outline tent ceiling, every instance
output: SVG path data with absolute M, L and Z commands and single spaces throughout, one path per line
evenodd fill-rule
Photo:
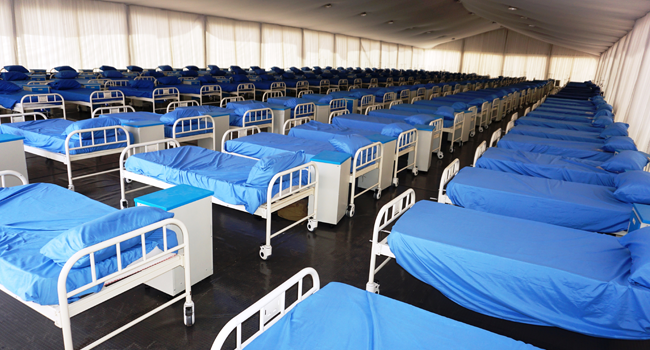
M 116 2 L 258 22 L 277 24 L 350 35 L 425 48 L 430 48 L 439 44 L 498 29 L 500 25 L 537 39 L 594 54 L 601 53 L 632 29 L 635 20 L 650 11 L 650 1 L 644 0 L 464 0 L 435 0 L 421 1 L 399 0 L 384 1 L 358 0 L 331 0 L 332 8 L 323 7 L 329 1 L 281 0 L 266 1 L 256 0 L 182 0 L 111 0 Z M 516 11 L 508 10 L 508 4 L 520 9 Z M 359 16 L 366 11 L 367 17 Z M 392 20 L 395 24 L 386 24 Z

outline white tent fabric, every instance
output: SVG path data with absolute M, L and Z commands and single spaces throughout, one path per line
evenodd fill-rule
M 193 14 L 174 12 L 168 12 L 169 18 L 169 28 L 172 59 L 170 64 L 174 67 L 184 67 L 188 65 L 196 65 L 201 67 L 205 67 L 205 17 Z
M 502 74 L 503 64 L 503 58 L 507 35 L 507 30 L 501 29 L 464 39 L 464 45 L 463 62 L 461 72 L 466 73 L 475 73 L 482 75 L 498 76 Z
M 81 59 L 81 67 L 88 68 L 94 68 L 106 65 L 117 67 L 126 67 L 129 63 L 129 52 L 128 48 L 129 38 L 127 19 L 127 5 L 95 1 L 77 2 L 77 16 L 79 32 L 79 40 Z
M 425 70 L 436 71 L 459 72 L 461 69 L 461 65 L 463 53 L 463 40 L 458 40 L 436 46 L 434 49 L 425 50 Z
M 383 43 L 382 41 L 381 50 L 381 68 L 396 68 L 397 66 L 398 51 L 397 44 Z
M 229 67 L 230 65 L 237 64 L 236 46 L 235 39 L 235 21 L 228 19 L 214 17 L 208 16 L 206 22 L 206 41 L 207 63 L 221 67 Z
M 9 0 L 0 0 L 0 33 L 4 34 L 0 36 L 0 62 L 6 62 L 7 65 L 15 64 L 17 63 L 16 50 L 15 46 L 16 42 L 12 39 L 15 37 L 13 19 L 13 13 L 12 2 Z
M 381 51 L 381 42 L 379 41 L 367 39 L 361 39 L 361 49 L 360 66 L 365 68 L 368 67 L 380 67 Z
M 149 68 L 154 68 L 160 65 L 172 65 L 172 60 L 168 11 L 137 6 L 131 6 L 129 9 L 129 18 L 131 63 L 138 66 Z M 72 67 L 78 67 L 78 65 Z
M 412 65 L 412 46 L 398 45 L 398 68 L 401 69 L 411 69 Z
M 647 94 L 650 89 L 650 14 L 636 21 L 634 29 L 601 56 L 595 81 L 602 86 L 607 101 L 613 105 L 617 121 L 630 123 L 629 134 L 635 140 L 638 148 L 646 152 L 650 151 L 650 119 L 649 115 L 650 101 Z
M 242 67 L 257 66 L 261 65 L 260 57 L 261 51 L 261 24 L 253 22 L 236 21 L 234 26 L 236 52 L 236 59 L 233 63 Z

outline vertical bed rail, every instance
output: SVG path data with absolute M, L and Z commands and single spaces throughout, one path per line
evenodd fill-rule
M 229 97 L 225 97 L 221 99 L 220 106 L 222 108 L 226 108 L 228 103 L 233 102 L 244 101 L 244 98 L 241 96 L 231 96 Z
M 198 101 L 194 100 L 185 100 L 183 101 L 175 101 L 170 103 L 167 107 L 166 113 L 167 112 L 168 113 L 178 108 L 184 107 L 199 106 L 199 105 Z
M 209 115 L 198 116 L 181 118 L 174 122 L 172 132 L 172 138 L 175 140 L 185 137 L 192 137 L 198 139 L 202 136 L 208 136 L 204 138 L 212 138 L 212 150 L 216 150 L 216 138 L 215 121 L 213 117 Z
M 299 118 L 296 118 L 290 119 L 286 121 L 285 122 L 283 126 L 282 131 L 284 135 L 287 135 L 291 129 L 292 128 L 297 126 L 300 125 L 308 123 L 313 120 L 311 117 L 303 117 Z
M 261 127 L 265 127 L 272 128 L 273 118 L 273 113 L 271 108 L 264 108 L 260 109 L 253 109 L 246 111 L 242 119 L 242 127 L 250 126 L 251 123 L 255 123 L 255 125 L 260 125 Z
M 294 107 L 294 113 L 293 118 L 303 118 L 307 117 L 313 119 L 315 119 L 315 112 L 316 108 L 315 103 L 311 102 L 306 103 L 298 104 Z
M 272 326 L 299 303 L 316 292 L 320 289 L 320 281 L 319 276 L 315 269 L 311 268 L 305 268 L 295 275 L 283 283 L 268 294 L 230 320 L 222 329 L 217 336 L 211 348 L 213 350 L 221 350 L 229 336 L 236 331 L 236 346 L 234 350 L 240 350 L 244 348 L 248 345 L 266 330 Z M 242 339 L 242 324 L 257 314 L 259 315 L 259 327 L 257 331 L 247 339 Z M 297 285 L 297 300 L 290 305 L 286 306 L 286 294 L 290 290 Z M 306 291 L 304 280 L 309 275 L 312 280 L 312 287 Z
M 391 102 L 388 109 L 392 109 L 392 107 L 396 105 L 403 104 L 403 101 L 401 100 L 396 100 Z
M 6 183 L 6 178 L 9 177 L 15 177 L 17 178 L 21 181 L 22 185 L 26 185 L 29 183 L 26 177 L 22 174 L 16 171 L 10 170 L 6 170 L 4 171 L 0 171 L 0 188 L 3 188 L 8 187 Z
M 474 159 L 473 163 L 472 164 L 473 167 L 476 167 L 476 164 L 479 158 L 484 154 L 487 149 L 487 145 L 486 141 L 483 141 L 477 148 L 475 152 Z
M 510 121 L 509 121 L 507 125 L 505 130 L 505 134 L 508 134 L 513 127 L 515 126 L 515 122 L 512 120 Z
M 336 99 L 332 99 L 329 104 L 330 110 L 330 112 L 338 111 L 340 110 L 347 109 L 347 100 L 343 98 L 340 98 Z
M 342 110 L 338 110 L 330 113 L 329 118 L 329 124 L 331 124 L 334 117 L 341 116 L 341 115 L 350 114 L 349 110 L 348 109 L 344 109 Z
M 368 114 L 372 111 L 383 109 L 384 106 L 381 104 L 376 104 L 368 106 L 365 112 L 365 115 L 370 115 Z
M 261 133 L 260 127 L 253 125 L 255 126 L 250 126 L 246 127 L 230 129 L 225 132 L 222 138 L 221 143 L 221 147 L 222 153 L 235 154 L 226 150 L 226 142 L 232 140 L 239 138 L 256 134 Z M 255 159 L 257 158 L 248 157 L 247 158 Z
M 352 159 L 352 174 L 350 178 L 351 185 L 351 189 L 349 206 L 345 213 L 350 217 L 353 217 L 355 212 L 355 206 L 354 202 L 356 198 L 371 190 L 375 190 L 374 198 L 377 200 L 381 198 L 381 184 L 384 155 L 384 146 L 379 142 L 375 142 L 375 143 L 358 149 Z M 355 194 L 357 178 L 366 174 L 376 168 L 378 172 L 377 182 L 369 186 L 361 192 Z
M 489 147 L 495 147 L 500 139 L 502 135 L 502 129 L 500 128 L 493 133 L 490 140 Z
M 284 92 L 280 90 L 273 90 L 265 92 L 264 93 L 262 96 L 262 102 L 267 102 L 269 98 L 273 98 L 282 97 L 284 96 Z
M 442 175 L 438 195 L 438 199 L 437 199 L 439 203 L 449 204 L 453 204 L 449 198 L 446 193 L 446 187 L 449 182 L 456 175 L 460 169 L 460 164 L 458 158 L 456 158 L 444 169 Z
M 29 116 L 30 118 L 35 121 L 39 119 L 39 117 L 45 120 L 48 119 L 46 115 L 42 113 L 38 112 L 31 112 L 27 113 L 5 114 L 0 114 L 0 124 L 3 124 L 3 120 L 9 119 L 9 123 L 15 123 L 27 121 Z
M 414 189 L 409 189 L 386 204 L 380 210 L 375 221 L 371 243 L 371 253 L 369 275 L 369 279 L 366 285 L 366 291 L 379 294 L 379 285 L 374 281 L 375 275 L 378 272 L 390 261 L 393 256 L 389 249 L 385 249 L 384 246 L 387 248 L 386 238 L 380 241 L 380 234 L 387 226 L 391 224 L 415 204 L 416 200 Z M 385 255 L 388 257 L 377 267 L 377 257 L 381 255 Z
M 99 116 L 100 115 L 110 114 L 121 113 L 134 113 L 135 109 L 131 106 L 126 105 L 124 106 L 119 106 L 101 107 L 96 109 L 92 111 L 91 118 L 95 118 Z

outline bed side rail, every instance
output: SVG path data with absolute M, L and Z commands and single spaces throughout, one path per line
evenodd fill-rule
M 30 112 L 28 113 L 5 114 L 0 114 L 0 124 L 2 124 L 5 119 L 4 123 L 13 123 L 22 122 L 30 120 L 37 120 L 40 118 L 44 119 L 48 119 L 46 115 L 42 113 L 38 112 Z M 9 120 L 8 122 L 5 120 Z
M 515 126 L 515 122 L 511 120 L 510 123 L 509 121 L 506 127 L 505 134 L 508 134 L 513 127 Z
M 524 112 L 524 116 L 527 116 L 531 111 L 531 107 L 527 107 Z
M 295 275 L 283 283 L 268 294 L 233 318 L 224 326 L 215 339 L 211 349 L 214 350 L 221 350 L 231 333 L 236 330 L 236 346 L 235 350 L 243 349 L 267 329 L 272 326 L 299 303 L 316 292 L 320 289 L 320 281 L 319 276 L 315 269 L 311 268 L 305 268 Z M 252 336 L 247 339 L 242 339 L 242 324 L 257 314 L 259 314 L 259 328 Z M 287 291 L 292 290 L 297 284 L 297 294 L 296 301 L 290 305 L 286 306 L 286 297 Z M 305 291 L 304 288 L 304 280 L 307 276 L 311 276 L 312 282 L 312 287 Z
M 383 109 L 383 105 L 381 104 L 375 104 L 367 107 L 365 113 L 367 115 L 372 111 Z
M 446 194 L 446 187 L 449 182 L 456 175 L 460 169 L 460 163 L 458 158 L 456 158 L 444 169 L 442 175 L 439 190 L 437 202 L 447 204 L 452 204 L 451 200 L 450 200 Z
M 245 101 L 243 96 L 229 96 L 231 97 L 226 97 L 222 98 L 220 103 L 220 107 L 223 108 L 227 107 L 227 104 L 231 102 Z
M 350 112 L 348 109 L 344 109 L 342 110 L 338 110 L 330 113 L 329 118 L 329 123 L 331 124 L 334 117 L 341 116 L 341 115 L 350 114 Z
M 112 87 L 128 87 L 129 85 L 129 81 L 127 80 L 109 80 L 105 82 L 104 86 L 105 88 Z M 138 78 L 137 76 L 136 79 Z
M 131 106 L 125 105 L 123 106 L 115 106 L 103 107 L 97 108 L 92 111 L 91 118 L 95 118 L 99 115 L 109 114 L 120 113 L 135 113 L 135 109 Z
M 249 126 L 246 124 L 255 123 L 273 123 L 273 111 L 269 108 L 263 108 L 261 109 L 254 109 L 246 111 L 242 119 L 242 126 L 244 127 Z
M 222 138 L 221 143 L 221 149 L 223 153 L 231 153 L 226 150 L 226 141 L 232 140 L 243 137 L 256 134 L 261 133 L 260 127 L 253 125 L 255 126 L 250 126 L 246 127 L 230 129 L 225 132 Z
M 125 105 L 125 97 L 122 91 L 118 90 L 103 90 L 101 91 L 95 91 L 91 93 L 90 98 L 91 109 L 96 104 L 103 104 L 120 103 L 121 105 Z
M 271 217 L 273 204 L 279 202 L 288 197 L 298 192 L 301 192 L 310 189 L 316 189 L 318 177 L 318 170 L 316 164 L 313 162 L 309 162 L 293 168 L 277 173 L 271 180 L 267 189 L 267 218 Z M 277 194 L 273 197 L 273 189 L 277 186 Z M 306 179 L 306 183 L 303 183 L 304 179 Z M 266 224 L 271 224 L 268 220 Z M 274 236 L 279 234 L 278 231 Z
M 168 104 L 166 111 L 168 113 L 178 108 L 185 107 L 195 106 L 199 106 L 199 105 L 198 101 L 194 100 L 186 100 L 182 101 L 174 101 Z
M 340 98 L 336 99 L 332 99 L 329 104 L 331 112 L 344 109 L 347 109 L 347 100 L 343 98 Z
M 489 147 L 493 147 L 496 146 L 502 135 L 502 129 L 500 128 L 493 133 L 490 140 Z
M 4 171 L 0 171 L 0 188 L 4 188 L 7 187 L 6 180 L 6 178 L 11 177 L 15 177 L 19 179 L 21 181 L 22 185 L 26 185 L 29 183 L 26 177 L 22 174 L 16 171 L 10 170 L 6 170 Z
M 483 141 L 477 148 L 475 152 L 474 160 L 473 165 L 475 167 L 478 160 L 485 152 L 487 149 L 487 145 L 486 141 Z
M 262 98 L 262 102 L 267 102 L 269 98 L 273 98 L 282 97 L 284 96 L 284 91 L 280 90 L 271 90 L 273 91 L 268 91 L 263 93 Z

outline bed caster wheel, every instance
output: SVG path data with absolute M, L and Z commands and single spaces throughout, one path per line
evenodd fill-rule
M 125 209 L 128 208 L 128 201 L 124 199 L 125 200 L 120 200 L 120 207 L 121 209 Z
M 265 260 L 269 259 L 267 258 L 272 255 L 272 249 L 271 245 L 261 245 L 259 254 L 261 259 Z
M 417 176 L 419 172 L 417 168 L 418 167 L 414 167 L 412 171 L 413 176 Z
M 307 223 L 307 227 L 308 231 L 313 232 L 318 226 L 318 222 L 316 220 L 310 219 Z
M 193 325 L 195 321 L 195 310 L 194 303 L 191 301 L 184 303 L 184 324 L 188 327 L 194 326 Z
M 475 135 L 475 131 L 471 131 L 469 134 L 470 137 L 474 137 Z
M 392 184 L 394 187 L 398 187 L 399 185 L 399 179 L 397 178 L 393 178 Z
M 379 284 L 374 282 L 368 282 L 366 286 L 367 293 L 368 292 L 378 294 L 379 294 Z
M 437 155 L 438 159 L 443 159 L 444 157 L 444 156 L 443 152 L 439 152 L 441 151 L 437 152 Z
M 74 185 L 70 184 L 69 183 L 68 188 L 69 190 L 74 191 L 75 191 L 75 189 Z
M 132 179 L 125 178 L 125 180 L 124 178 L 125 183 L 129 184 L 132 183 Z
M 379 200 L 381 197 L 381 191 L 379 190 L 375 190 L 374 195 L 373 193 L 373 197 L 375 200 Z
M 450 147 L 449 150 L 450 153 L 453 153 L 454 152 L 454 148 L 452 147 Z
M 346 215 L 351 218 L 354 216 L 355 212 L 355 205 L 353 204 L 351 204 L 346 211 Z
M 463 146 L 463 142 L 461 142 L 463 141 L 459 142 L 459 147 L 462 147 Z

